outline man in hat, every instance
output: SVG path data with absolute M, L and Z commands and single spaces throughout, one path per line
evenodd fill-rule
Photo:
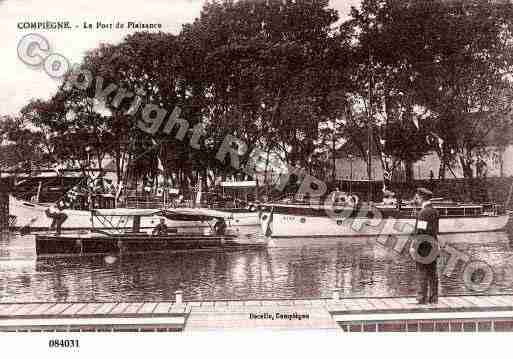
M 439 215 L 436 209 L 432 205 L 430 200 L 433 196 L 432 192 L 425 188 L 418 188 L 416 194 L 415 201 L 422 207 L 417 216 L 414 234 L 414 240 L 412 244 L 412 255 L 416 262 L 417 277 L 419 284 L 417 295 L 418 304 L 437 303 L 438 299 L 438 287 L 437 260 L 440 250 L 437 237 L 439 226 Z

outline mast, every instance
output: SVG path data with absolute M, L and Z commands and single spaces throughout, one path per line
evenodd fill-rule
M 372 65 L 373 61 L 370 46 L 369 48 L 369 77 L 368 100 L 368 134 L 367 132 L 368 152 L 367 170 L 368 178 L 368 202 L 372 202 L 372 182 L 371 184 L 372 176 L 372 141 L 373 137 L 372 122 L 372 98 L 373 76 L 373 70 Z

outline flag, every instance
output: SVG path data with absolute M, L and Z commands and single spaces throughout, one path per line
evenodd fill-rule
M 157 158 L 158 164 L 158 170 L 162 173 L 164 173 L 164 167 L 163 167 L 161 159 L 159 157 Z
M 202 191 L 202 185 L 201 178 L 199 178 L 197 186 L 196 203 L 199 207 L 201 205 Z
M 413 117 L 412 120 L 413 123 L 417 129 L 417 130 L 420 129 L 419 122 L 418 118 L 417 117 Z
M 121 195 L 123 188 L 123 181 L 122 179 L 119 183 L 118 188 L 116 194 L 116 202 L 118 201 Z

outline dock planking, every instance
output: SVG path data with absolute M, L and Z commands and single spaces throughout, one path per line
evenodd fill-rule
M 103 303 L 95 310 L 94 314 L 97 315 L 108 315 L 111 311 L 116 305 L 116 303 Z
M 154 302 L 152 303 L 146 303 L 141 306 L 138 311 L 137 314 L 144 315 L 149 315 L 153 314 L 154 310 L 156 307 L 158 303 Z
M 504 307 L 512 306 L 509 304 L 505 301 L 500 299 L 500 298 L 493 296 L 491 296 L 485 299 L 493 306 Z
M 168 314 L 170 311 L 172 307 L 173 303 L 171 302 L 162 302 L 157 304 L 153 311 L 153 314 L 157 315 L 162 314 Z
M 172 308 L 171 306 L 170 314 L 172 314 L 181 315 L 186 313 L 190 307 L 189 307 L 185 304 L 173 304 Z
M 501 303 L 505 306 L 513 306 L 512 298 L 508 297 L 498 296 L 494 296 L 493 299 Z
M 77 303 L 73 304 L 65 310 L 62 314 L 62 315 L 71 316 L 75 315 L 83 308 L 88 304 L 86 303 Z
M 23 309 L 23 306 L 19 304 L 2 304 L 0 307 L 0 316 L 8 315 L 13 312 L 15 312 L 20 309 Z
M 18 305 L 18 308 L 10 313 L 5 313 L 8 315 L 22 316 L 27 315 L 38 307 L 42 305 L 41 303 L 29 303 L 31 304 L 22 305 Z
M 61 314 L 63 312 L 73 304 L 70 303 L 58 303 L 60 304 L 56 304 L 48 309 L 45 314 L 47 316 L 52 316 Z
M 0 303 L 0 331 L 9 330 L 72 330 L 170 330 L 261 329 L 291 330 L 296 329 L 343 329 L 349 331 L 387 331 L 387 327 L 393 331 L 420 330 L 455 330 L 472 327 L 476 330 L 495 330 L 495 328 L 513 328 L 513 296 L 506 295 L 440 296 L 438 304 L 417 305 L 415 297 L 381 298 L 344 298 L 340 299 L 256 300 L 215 301 L 175 303 L 171 302 L 55 303 Z M 257 319 L 249 317 L 256 313 L 308 314 L 308 319 L 281 320 Z
M 139 310 L 144 304 L 142 303 L 131 303 L 124 309 L 123 313 L 124 315 L 128 315 L 137 314 Z
M 130 304 L 128 303 L 117 303 L 116 305 L 110 312 L 111 315 L 118 315 L 124 312 Z
M 42 305 L 37 307 L 34 311 L 29 314 L 32 315 L 46 315 L 46 314 L 50 309 L 51 308 L 59 304 L 57 303 L 43 303 Z
M 155 302 L 148 302 L 144 303 L 34 303 L 0 304 L 0 312 L 5 314 L 0 317 L 0 331 L 45 331 L 49 330 L 70 331 L 127 331 L 137 331 L 141 330 L 156 331 L 181 331 L 185 324 L 185 320 L 190 310 L 187 305 L 168 302 L 159 303 Z
M 102 305 L 101 303 L 88 303 L 87 305 L 83 306 L 80 310 L 76 312 L 76 315 L 83 315 L 85 316 L 95 314 L 96 312 Z

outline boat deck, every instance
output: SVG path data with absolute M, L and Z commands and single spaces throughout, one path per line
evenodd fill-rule
M 304 299 L 292 300 L 247 300 L 188 302 L 150 302 L 78 303 L 0 303 L 0 331 L 190 331 L 258 329 L 291 330 L 319 329 L 352 332 L 457 331 L 513 331 L 513 295 L 484 295 L 480 296 L 455 296 L 441 297 L 437 305 L 417 305 L 414 297 L 385 298 Z

